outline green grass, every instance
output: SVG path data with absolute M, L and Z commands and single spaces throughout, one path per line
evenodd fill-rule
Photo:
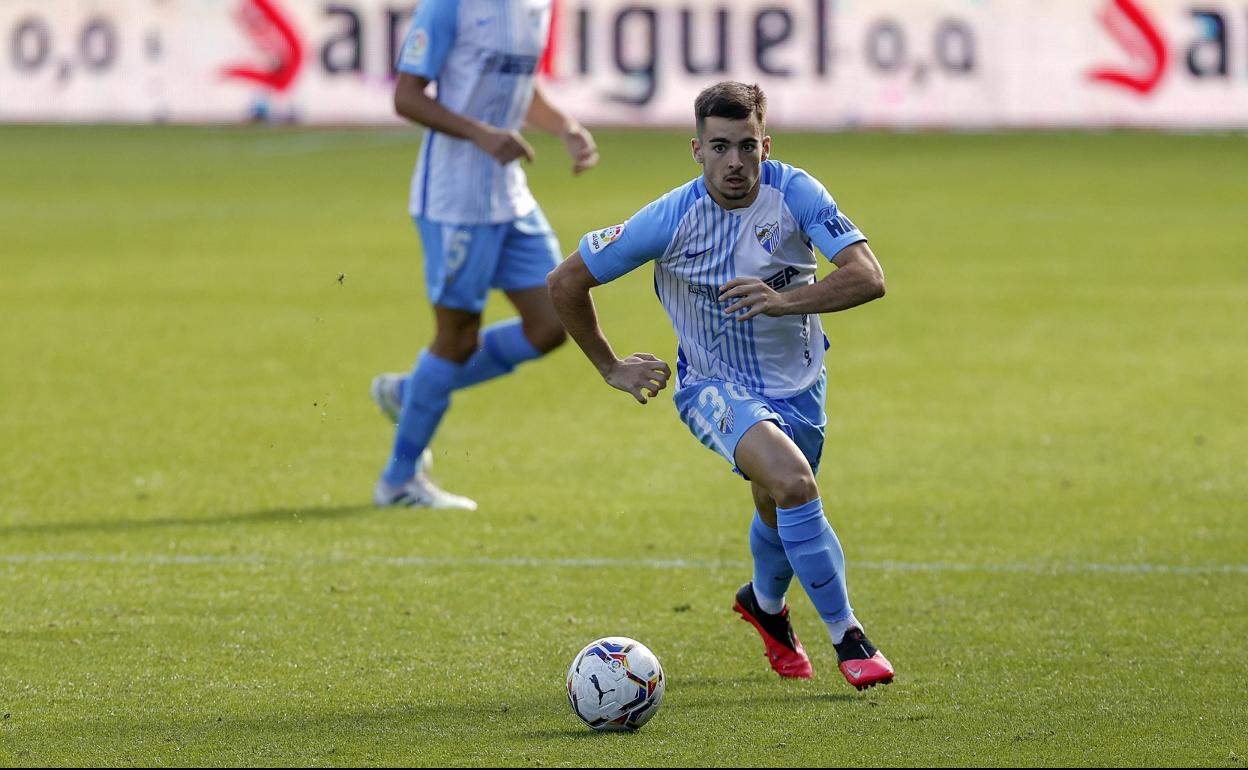
M 432 329 L 405 194 L 418 139 L 415 132 L 11 127 L 0 132 L 0 765 L 1091 765 L 1243 767 L 1248 751 L 1248 148 L 1243 135 L 777 135 L 775 155 L 818 175 L 871 238 L 889 279 L 887 299 L 828 319 L 831 423 L 820 486 L 847 553 L 854 606 L 900 673 L 894 685 L 859 696 L 838 677 L 832 647 L 804 595 L 792 594 L 796 625 L 815 661 L 814 681 L 782 682 L 768 671 L 756 636 L 729 611 L 732 593 L 748 576 L 749 489 L 681 426 L 666 394 L 644 408 L 603 384 L 573 346 L 503 381 L 460 393 L 436 443 L 439 479 L 482 503 L 476 515 L 372 510 L 366 503 L 392 434 L 366 396 L 374 372 L 407 368 Z M 696 173 L 684 133 L 600 133 L 602 166 L 574 181 L 556 145 L 539 137 L 530 181 L 568 251 L 583 231 L 612 224 Z M 575 651 L 598 635 L 633 635 L 655 650 L 669 674 L 666 704 L 637 735 L 594 735 L 577 723 L 563 697 L 563 675 Z M 619 350 L 674 355 L 674 338 L 643 270 L 595 293 L 606 329 Z

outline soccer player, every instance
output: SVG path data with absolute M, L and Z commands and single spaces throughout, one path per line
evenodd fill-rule
M 827 346 L 819 314 L 855 307 L 884 295 L 883 273 L 865 238 L 819 182 L 800 169 L 769 159 L 772 139 L 765 133 L 765 96 L 758 86 L 724 81 L 703 91 L 695 101 L 696 132 L 691 154 L 702 167 L 701 176 L 655 200 L 622 224 L 586 234 L 578 249 L 547 278 L 554 305 L 567 330 L 609 385 L 629 393 L 643 405 L 665 387 L 672 373 L 667 363 L 646 352 L 618 358 L 600 327 L 589 290 L 653 261 L 655 288 L 678 336 L 675 407 L 696 438 L 729 462 L 751 485 L 755 512 L 748 535 L 754 564 L 754 577 L 737 592 L 734 609 L 760 632 L 772 668 L 783 677 L 808 678 L 813 674 L 809 658 L 790 625 L 785 595 L 795 574 L 830 631 L 844 677 L 859 689 L 893 681 L 893 665 L 871 644 L 848 601 L 843 550 L 824 513 L 816 476 L 824 440 L 826 371 L 822 359 Z M 817 281 L 814 245 L 837 267 Z
M 476 510 L 476 502 L 438 488 L 428 477 L 429 445 L 455 391 L 511 372 L 517 365 L 549 353 L 567 338 L 549 300 L 545 277 L 561 258 L 556 237 L 527 186 L 520 159 L 533 160 L 535 153 L 518 131 L 526 121 L 561 138 L 578 175 L 599 160 L 591 134 L 549 102 L 534 77 L 549 33 L 551 0 L 421 0 L 400 54 L 394 101 L 398 114 L 427 128 L 411 187 L 410 210 L 423 244 L 427 292 L 434 309 L 436 330 L 430 346 L 420 353 L 411 375 L 381 374 L 374 379 L 370 393 L 385 415 L 398 424 L 391 456 L 373 492 L 377 506 L 420 506 Z M 520 316 L 481 330 L 481 316 L 490 288 L 502 289 Z M 425 93 L 430 82 L 437 82 L 436 99 Z

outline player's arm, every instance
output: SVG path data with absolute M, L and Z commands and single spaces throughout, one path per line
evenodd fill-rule
M 460 8 L 460 0 L 422 0 L 417 6 L 407 35 L 398 54 L 396 65 L 398 73 L 394 95 L 394 108 L 400 116 L 441 133 L 471 141 L 501 163 L 509 163 L 520 157 L 533 158 L 533 150 L 517 132 L 501 130 L 484 122 L 453 112 L 425 93 L 429 83 L 437 81 L 455 46 Z
M 854 307 L 884 296 L 885 286 L 882 268 L 865 239 L 851 244 L 838 252 L 831 261 L 838 268 L 817 282 L 782 293 L 776 291 L 757 277 L 744 277 L 732 279 L 721 287 L 720 301 L 735 300 L 724 310 L 727 315 L 743 311 L 735 320 L 743 321 L 761 314 L 772 316 L 836 312 Z
M 599 158 L 595 143 L 590 133 L 577 121 L 563 112 L 549 100 L 540 84 L 535 84 L 533 97 L 526 118 L 527 123 L 560 138 L 563 142 L 568 153 L 574 161 L 573 174 L 579 174 L 595 165 Z
M 639 403 L 644 404 L 666 386 L 672 371 L 667 364 L 651 354 L 637 353 L 623 359 L 617 358 L 599 323 L 597 313 L 590 292 L 592 288 L 600 285 L 577 250 L 548 275 L 547 284 L 554 308 L 567 331 L 608 384 L 633 396 Z
M 508 163 L 522 157 L 532 162 L 535 152 L 517 131 L 506 131 L 467 116 L 451 111 L 425 93 L 430 80 L 424 77 L 407 73 L 400 73 L 397 80 L 394 98 L 394 108 L 400 116 L 444 134 L 471 141 L 502 164 Z

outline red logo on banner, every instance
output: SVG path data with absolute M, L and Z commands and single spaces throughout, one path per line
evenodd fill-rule
M 1089 73 L 1090 79 L 1126 88 L 1142 95 L 1150 94 L 1160 83 L 1164 75 L 1169 56 L 1167 46 L 1156 25 L 1133 0 L 1112 0 L 1102 11 L 1099 18 L 1103 26 L 1132 60 L 1132 71 L 1103 67 Z
M 539 63 L 538 72 L 543 75 L 550 76 L 555 75 L 554 66 L 556 54 L 557 34 L 557 28 L 560 21 L 560 15 L 559 0 L 552 0 L 551 15 L 547 44 Z
M 256 47 L 266 60 L 263 66 L 236 65 L 228 67 L 224 72 L 225 77 L 253 81 L 279 92 L 289 89 L 301 68 L 303 52 L 303 47 L 298 35 L 273 0 L 245 0 L 237 9 L 236 18 Z

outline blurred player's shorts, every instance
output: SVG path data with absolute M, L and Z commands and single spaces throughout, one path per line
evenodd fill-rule
M 431 303 L 438 306 L 478 313 L 484 309 L 490 288 L 512 291 L 545 286 L 546 275 L 558 264 L 560 257 L 557 238 L 540 208 L 535 208 L 533 212 L 519 219 L 498 224 L 464 225 L 438 223 L 422 217 L 414 218 L 422 239 L 427 292 Z
M 740 385 L 719 380 L 703 380 L 683 387 L 674 397 L 674 403 L 681 418 L 700 442 L 726 459 L 738 474 L 744 476 L 735 461 L 735 449 L 742 436 L 759 421 L 771 421 L 777 424 L 797 445 L 816 473 L 821 459 L 827 419 L 824 407 L 827 376 L 825 368 L 816 382 L 810 389 L 786 399 L 772 399 L 766 398 Z

